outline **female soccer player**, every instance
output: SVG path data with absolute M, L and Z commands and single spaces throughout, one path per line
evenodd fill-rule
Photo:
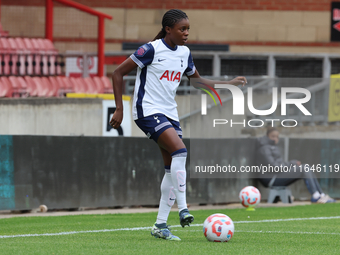
M 187 42 L 189 33 L 189 20 L 186 14 L 180 10 L 173 9 L 166 12 L 163 17 L 161 30 L 152 42 L 143 45 L 113 72 L 113 87 L 115 96 L 116 108 L 110 123 L 116 130 L 121 124 L 123 117 L 122 90 L 123 84 L 123 77 L 138 66 L 136 78 L 133 102 L 133 117 L 137 125 L 147 136 L 158 144 L 162 155 L 165 167 L 165 174 L 161 184 L 161 197 L 157 219 L 150 233 L 157 238 L 162 238 L 168 240 L 181 240 L 172 234 L 166 224 L 170 210 L 176 198 L 179 211 L 180 223 L 183 228 L 193 222 L 194 218 L 189 212 L 186 201 L 186 164 L 187 150 L 182 140 L 182 132 L 179 121 L 175 99 L 176 91 L 184 73 L 189 79 L 194 78 L 200 79 L 201 83 L 214 87 L 214 84 L 222 84 L 243 85 L 247 82 L 245 77 L 238 77 L 228 82 L 219 82 L 201 78 L 193 63 L 190 51 L 184 44 Z

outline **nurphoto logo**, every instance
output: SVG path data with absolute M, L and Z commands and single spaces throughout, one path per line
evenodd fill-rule
M 281 97 L 278 96 L 278 88 L 272 88 L 272 104 L 270 109 L 263 110 L 255 109 L 253 102 L 253 88 L 247 88 L 247 105 L 250 112 L 255 115 L 260 116 L 267 116 L 272 114 L 277 110 L 279 99 L 281 103 L 281 116 L 287 116 L 287 105 L 294 105 L 306 116 L 311 116 L 312 114 L 302 105 L 306 103 L 311 99 L 311 95 L 310 91 L 304 88 L 288 87 L 281 88 Z M 245 100 L 244 95 L 241 89 L 235 86 L 226 84 L 215 84 L 216 89 L 227 89 L 231 92 L 233 100 L 233 115 L 245 115 Z M 245 118 L 242 122 L 236 122 L 231 119 L 230 120 L 224 119 L 213 119 L 213 128 L 217 125 L 224 125 L 230 123 L 231 127 L 236 124 L 246 126 L 247 123 L 249 127 L 262 127 L 265 122 L 261 119 L 251 119 L 246 122 Z M 265 121 L 270 122 L 274 128 L 276 121 L 281 121 L 281 125 L 284 127 L 294 127 L 298 124 L 296 120 L 292 119 L 265 119 Z M 207 115 L 207 94 L 201 94 L 201 115 Z M 302 98 L 288 98 L 287 93 L 299 93 L 305 96 Z M 208 85 L 204 84 L 205 86 L 209 87 L 219 99 L 221 106 L 222 104 L 221 99 L 215 89 Z M 207 89 L 199 88 L 211 96 L 217 106 L 217 104 L 212 94 Z

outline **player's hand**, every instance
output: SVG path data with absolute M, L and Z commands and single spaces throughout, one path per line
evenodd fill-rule
M 301 161 L 297 161 L 296 163 L 298 167 L 299 166 L 301 165 Z
M 122 110 L 118 110 L 116 109 L 110 121 L 110 125 L 115 129 L 118 129 L 122 122 L 123 118 L 123 112 Z
M 247 80 L 246 78 L 242 76 L 239 76 L 230 81 L 230 84 L 237 86 L 240 85 L 245 86 L 243 85 L 247 84 Z

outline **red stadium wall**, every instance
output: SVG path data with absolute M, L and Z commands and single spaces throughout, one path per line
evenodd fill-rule
M 94 0 L 73 0 L 76 2 L 92 7 L 128 8 L 151 9 L 170 9 L 174 8 L 183 9 L 202 9 L 225 10 L 276 10 L 309 11 L 329 11 L 331 2 L 339 2 L 332 0 L 226 0 L 183 0 L 150 0 L 146 1 L 140 0 L 100 0 L 102 1 Z M 45 0 L 2 0 L 3 5 L 37 6 L 41 6 L 45 5 Z

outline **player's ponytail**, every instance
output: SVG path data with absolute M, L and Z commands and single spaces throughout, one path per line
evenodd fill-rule
M 188 19 L 188 17 L 185 12 L 182 11 L 177 9 L 173 9 L 168 11 L 164 14 L 162 21 L 162 28 L 161 30 L 156 36 L 153 40 L 161 39 L 165 37 L 166 35 L 165 27 L 167 27 L 167 26 L 172 28 L 174 25 L 183 19 Z
M 164 38 L 166 34 L 166 32 L 164 28 L 163 27 L 153 40 L 154 41 L 155 40 Z

